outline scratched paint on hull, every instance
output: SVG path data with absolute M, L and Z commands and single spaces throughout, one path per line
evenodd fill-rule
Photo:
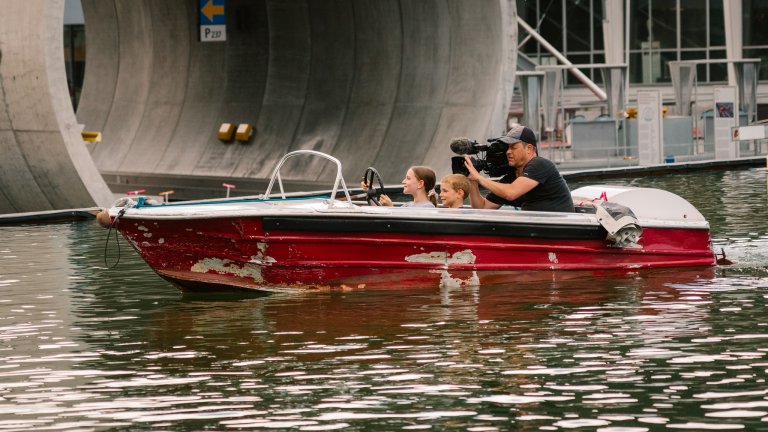
M 245 263 L 241 266 L 237 265 L 233 260 L 214 258 L 205 258 L 195 263 L 191 268 L 191 272 L 204 273 L 208 273 L 212 271 L 221 274 L 231 275 L 243 278 L 251 278 L 256 283 L 263 283 L 263 278 L 261 272 L 261 266 L 257 264 Z
M 274 258 L 266 255 L 267 244 L 263 242 L 258 242 L 257 247 L 259 251 L 256 255 L 251 257 L 250 263 L 267 265 L 277 262 Z
M 440 274 L 440 287 L 444 287 L 449 288 L 454 287 L 477 286 L 480 284 L 476 271 L 472 271 L 471 275 L 465 278 L 460 277 L 456 277 L 448 270 L 450 265 L 464 264 L 462 265 L 473 264 L 476 262 L 476 257 L 471 250 L 468 249 L 450 254 L 447 252 L 437 251 L 406 256 L 405 259 L 407 262 L 420 263 L 442 264 L 443 270 L 434 269 L 429 272 Z
M 406 262 L 421 263 L 443 264 L 446 269 L 448 265 L 455 264 L 474 264 L 476 260 L 476 257 L 471 250 L 463 250 L 450 255 L 447 252 L 439 251 L 410 255 L 405 257 Z

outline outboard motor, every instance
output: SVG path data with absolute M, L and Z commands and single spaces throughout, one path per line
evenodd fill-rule
M 638 242 L 642 234 L 642 230 L 632 210 L 625 206 L 616 203 L 605 201 L 601 201 L 595 205 L 596 209 L 595 213 L 598 220 L 608 233 L 606 240 L 613 242 L 613 246 L 623 248 L 639 248 Z

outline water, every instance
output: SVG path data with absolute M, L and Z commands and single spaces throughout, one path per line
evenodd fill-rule
M 619 278 L 571 279 L 561 276 L 549 282 L 463 289 L 287 295 L 182 295 L 156 275 L 127 247 L 116 269 L 106 270 L 103 258 L 105 231 L 91 223 L 0 227 L 0 430 L 344 430 L 572 430 L 626 431 L 712 430 L 768 430 L 768 320 L 765 315 L 768 291 L 768 213 L 765 170 L 755 170 L 713 172 L 610 182 L 664 188 L 688 198 L 711 221 L 715 247 L 737 263 L 729 268 L 652 271 Z M 117 258 L 111 246 L 110 265 Z

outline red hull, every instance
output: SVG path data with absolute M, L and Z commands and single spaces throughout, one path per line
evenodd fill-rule
M 629 271 L 645 268 L 711 266 L 715 263 L 708 230 L 645 227 L 638 248 L 611 248 L 605 240 L 587 239 L 516 237 L 508 235 L 424 234 L 381 232 L 319 232 L 285 229 L 265 229 L 260 217 L 231 217 L 225 218 L 174 220 L 121 219 L 116 226 L 156 272 L 183 290 L 206 290 L 222 288 L 237 288 L 275 291 L 293 289 L 312 290 L 357 289 L 503 283 L 523 279 L 540 278 L 553 279 L 553 271 L 577 271 L 571 275 Z

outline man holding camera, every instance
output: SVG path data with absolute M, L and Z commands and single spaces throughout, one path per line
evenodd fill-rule
M 554 164 L 550 160 L 537 156 L 537 138 L 530 128 L 520 125 L 515 125 L 503 136 L 489 141 L 507 144 L 506 156 L 509 166 L 515 170 L 503 176 L 498 182 L 481 175 L 474 166 L 470 156 L 464 155 L 464 164 L 468 172 L 467 176 L 470 181 L 470 204 L 474 208 L 499 209 L 503 204 L 518 207 L 526 211 L 573 212 L 574 206 L 568 186 Z M 480 193 L 481 186 L 491 192 L 484 197 Z

